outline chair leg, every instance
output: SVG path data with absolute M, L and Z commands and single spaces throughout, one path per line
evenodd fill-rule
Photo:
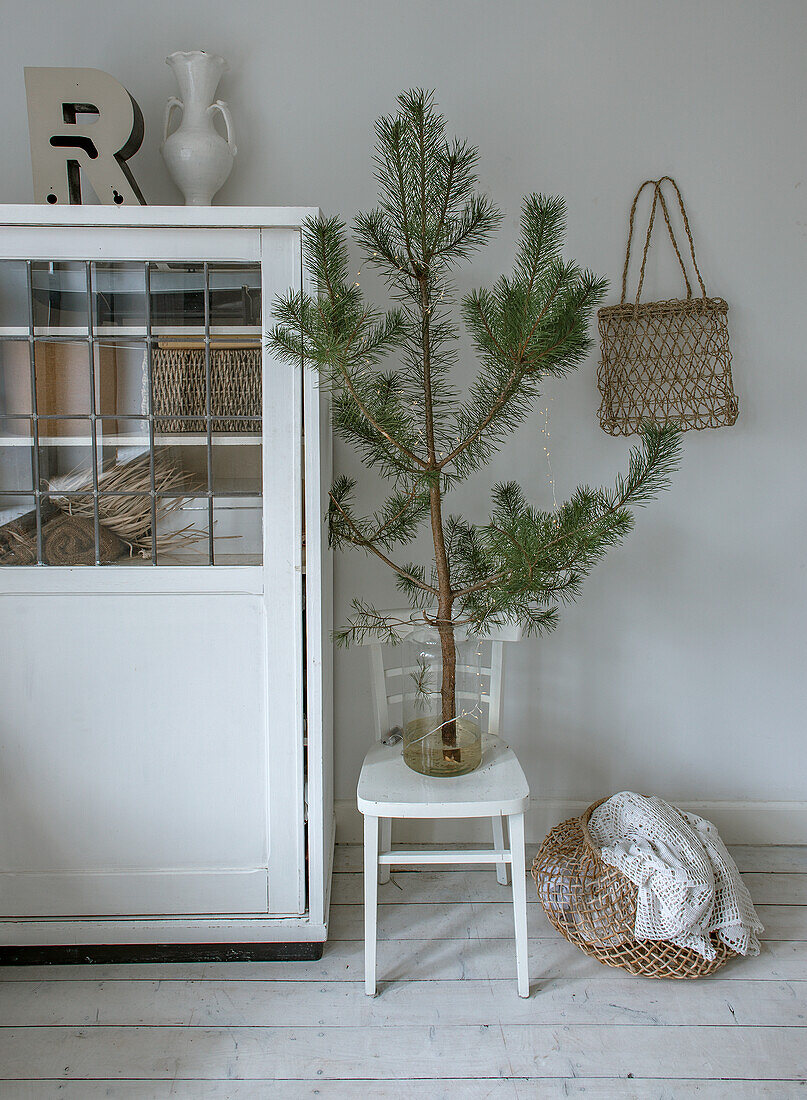
M 391 851 L 392 841 L 392 819 L 383 817 L 380 821 L 380 853 L 387 853 Z M 391 868 L 389 864 L 379 865 L 378 880 L 379 884 L 384 884 L 390 881 Z
M 365 945 L 365 993 L 370 996 L 374 996 L 376 992 L 376 958 L 378 863 L 379 819 L 365 814 L 364 821 L 364 923 Z
M 529 997 L 528 944 L 527 934 L 525 833 L 524 813 L 509 815 L 508 824 L 512 862 L 512 880 L 515 932 L 518 994 L 522 997 Z
M 504 836 L 503 818 L 501 814 L 491 817 L 494 849 L 499 850 L 505 850 L 506 844 Z M 497 872 L 497 880 L 500 885 L 508 885 L 508 866 L 505 862 L 496 864 Z

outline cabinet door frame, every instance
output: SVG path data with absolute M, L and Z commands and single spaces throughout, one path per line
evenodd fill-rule
M 0 569 L 0 600 L 5 593 L 18 595 L 148 593 L 250 593 L 262 599 L 265 646 L 264 680 L 265 810 L 268 889 L 267 906 L 254 916 L 302 916 L 307 907 L 303 703 L 303 567 L 301 537 L 303 526 L 302 472 L 303 366 L 279 363 L 263 346 L 263 566 L 159 566 L 142 568 L 33 566 Z M 101 207 L 45 210 L 38 206 L 0 209 L 0 259 L 231 262 L 260 263 L 262 273 L 263 329 L 267 329 L 273 295 L 303 284 L 300 222 L 315 209 L 199 211 L 176 208 L 146 208 L 124 212 Z M 306 464 L 312 474 L 319 466 L 319 438 L 307 442 Z M 315 504 L 306 508 L 309 525 L 321 503 L 318 485 Z M 315 786 L 322 790 L 321 762 L 313 761 L 309 736 L 309 759 L 318 769 Z M 316 901 L 318 920 L 324 920 L 324 899 L 320 888 Z M 324 860 L 321 839 L 314 854 L 319 865 Z M 278 455 L 283 455 L 283 479 L 278 479 Z M 320 662 L 308 660 L 309 677 Z
M 263 360 L 264 610 L 266 626 L 266 660 L 265 707 L 267 727 L 267 753 L 269 885 L 268 911 L 272 914 L 301 915 L 306 909 L 304 766 L 303 602 L 302 393 L 302 364 L 281 363 L 272 355 L 264 341 Z M 302 285 L 301 233 L 294 228 L 261 231 L 261 256 L 264 329 L 268 322 L 270 300 L 277 294 Z M 286 456 L 279 479 L 276 456 Z

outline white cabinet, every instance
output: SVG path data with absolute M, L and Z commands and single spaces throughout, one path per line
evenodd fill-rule
M 331 471 L 327 400 L 309 372 L 274 360 L 262 341 L 275 294 L 306 284 L 299 231 L 306 209 L 39 207 L 0 207 L 0 732 L 0 958 L 26 957 L 25 948 L 77 945 L 211 945 L 198 954 L 215 957 L 217 944 L 253 945 L 252 954 L 314 955 L 325 938 L 333 830 L 331 778 L 331 565 L 323 526 Z

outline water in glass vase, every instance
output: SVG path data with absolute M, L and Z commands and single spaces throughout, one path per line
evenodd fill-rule
M 479 639 L 466 636 L 458 630 L 448 646 L 443 645 L 437 630 L 420 623 L 407 639 L 404 666 L 403 759 L 409 767 L 422 774 L 439 777 L 459 776 L 475 770 L 481 763 L 482 750 L 481 729 L 482 701 Z
M 459 718 L 456 722 L 456 734 L 452 743 L 447 745 L 444 741 L 440 714 L 411 720 L 405 727 L 403 756 L 406 764 L 414 770 L 426 775 L 447 777 L 461 775 L 476 769 L 481 761 L 481 731 L 478 723 L 466 718 Z

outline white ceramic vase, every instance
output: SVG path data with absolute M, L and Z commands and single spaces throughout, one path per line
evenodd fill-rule
M 208 206 L 231 172 L 236 149 L 231 115 L 227 103 L 214 98 L 220 78 L 229 68 L 223 57 L 201 51 L 174 52 L 165 59 L 172 69 L 179 84 L 180 98 L 171 96 L 165 108 L 164 135 L 161 151 L 172 179 L 185 197 L 185 205 Z M 227 138 L 222 137 L 213 125 L 216 111 L 220 112 L 226 128 Z M 178 107 L 182 113 L 180 125 L 169 135 L 173 109 Z

